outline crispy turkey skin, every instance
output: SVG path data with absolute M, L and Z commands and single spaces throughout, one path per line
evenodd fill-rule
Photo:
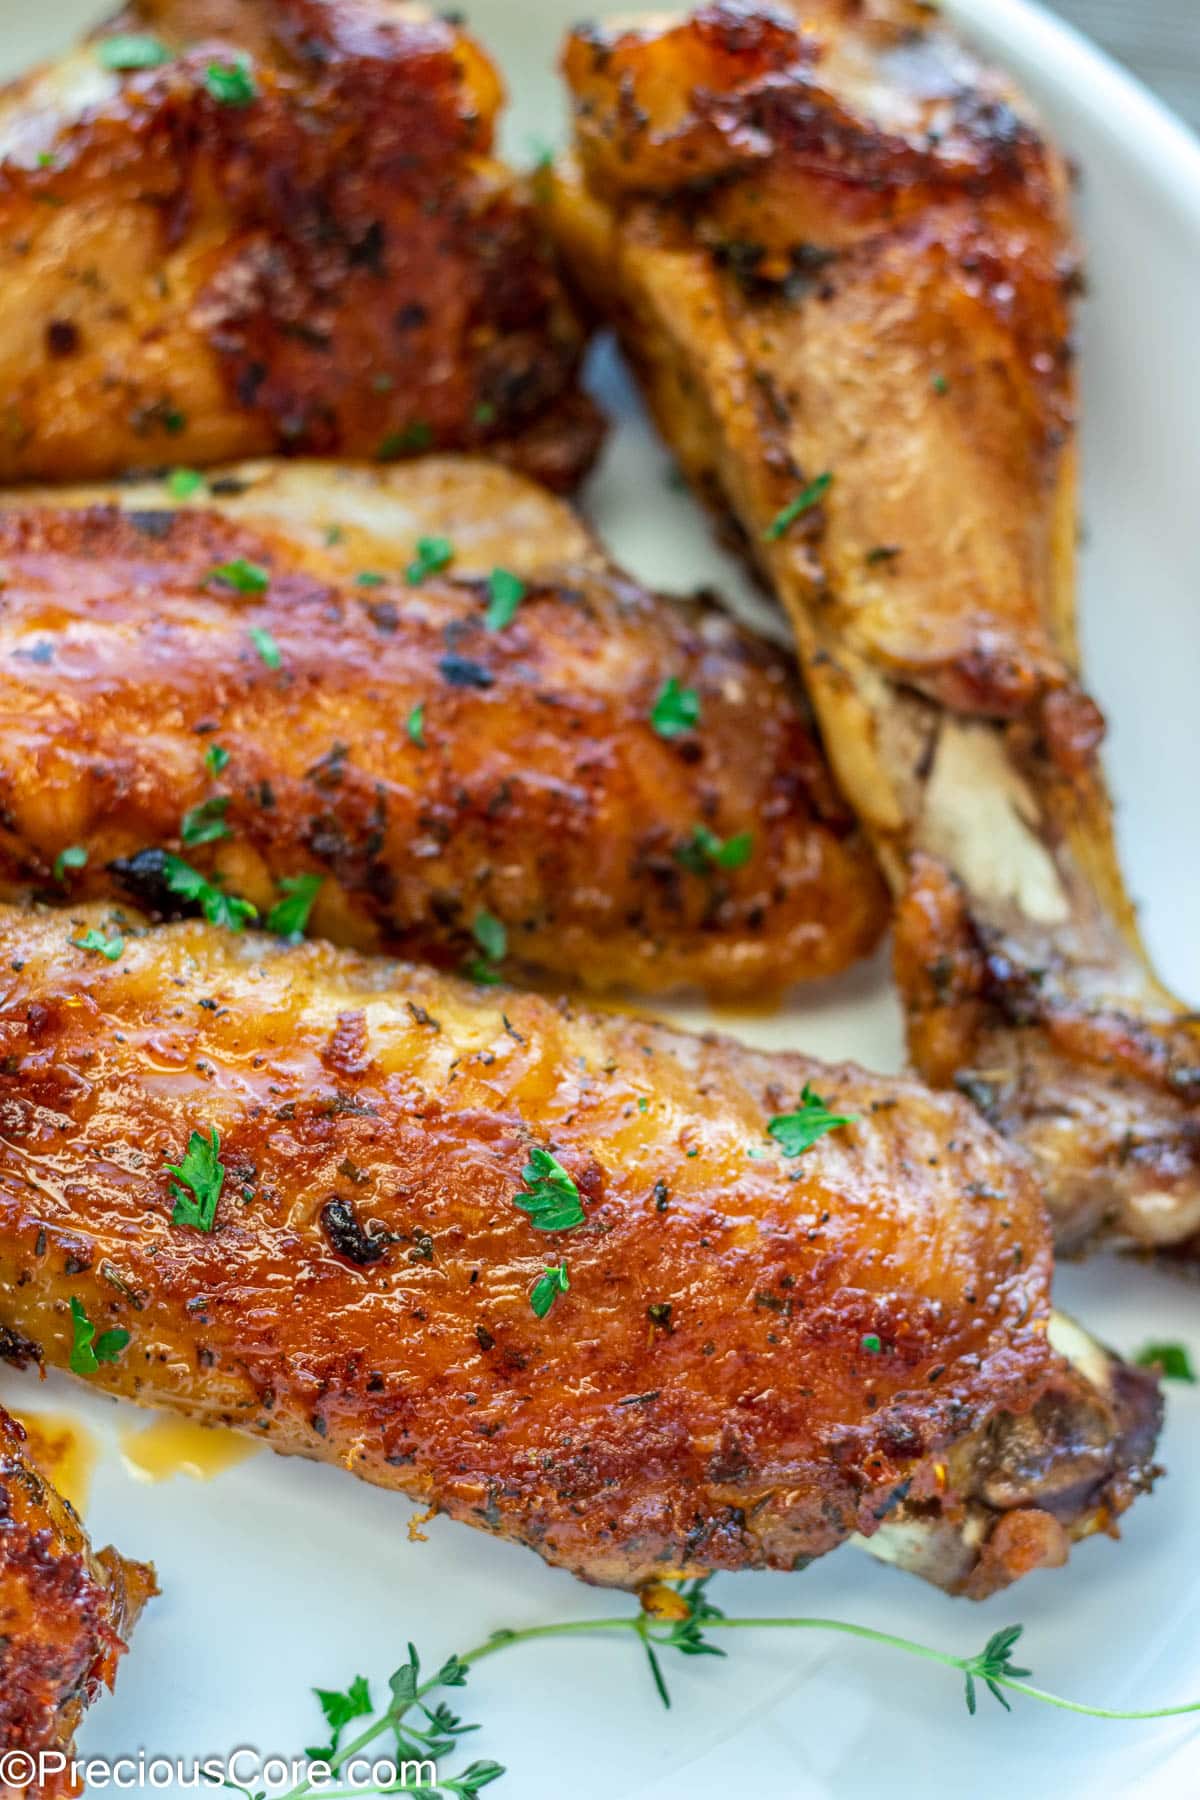
M 1104 721 L 1079 685 L 1074 619 L 1075 417 L 1071 300 L 1077 281 L 1064 163 L 1010 85 L 972 57 L 929 8 L 898 0 L 814 0 L 802 8 L 728 0 L 679 16 L 580 28 L 568 39 L 564 66 L 574 105 L 577 157 L 560 168 L 549 211 L 581 292 L 618 325 L 659 423 L 689 476 L 778 595 L 790 616 L 825 742 L 843 790 L 871 833 L 898 900 L 896 959 L 915 1064 L 931 1082 L 962 1087 L 996 1125 L 1035 1154 L 1063 1245 L 1105 1234 L 1132 1244 L 1177 1244 L 1200 1224 L 1200 1027 L 1154 978 L 1118 868 L 1098 747 Z
M 74 1511 L 30 1461 L 24 1428 L 0 1408 L 0 1752 L 71 1753 L 75 1731 L 84 1711 L 105 1686 L 111 1687 L 129 1635 L 145 1601 L 157 1592 L 152 1568 L 125 1560 L 113 1548 L 93 1551 Z M 7 1796 L 29 1791 L 52 1797 L 77 1791 L 65 1776 L 25 1791 L 0 1784 L 0 1794 Z M 8 1336 L 3 1345 L 5 1354 L 18 1360 L 30 1349 Z
M 765 992 L 838 970 L 873 948 L 886 918 L 883 882 L 815 747 L 789 658 L 734 626 L 717 608 L 656 599 L 614 569 L 566 505 L 496 464 L 442 457 L 395 468 L 292 462 L 222 470 L 181 509 L 163 483 L 13 497 L 0 514 L 0 893 L 123 898 L 179 914 L 187 905 L 165 882 L 165 855 L 174 853 L 267 913 L 289 879 L 321 878 L 311 928 L 362 948 L 391 944 L 452 967 L 477 958 L 500 927 L 515 964 L 592 986 L 655 991 L 692 984 L 720 996 Z M 665 738 L 653 726 L 656 705 L 670 683 L 694 698 L 699 718 Z M 494 567 L 528 589 L 510 621 L 489 627 Z M 702 846 L 743 842 L 744 861 L 728 868 Z M 420 544 L 441 542 L 450 566 L 420 564 Z
M 90 1378 L 111 1392 L 231 1424 L 282 1450 L 327 1460 L 536 1551 L 591 1581 L 632 1586 L 660 1573 L 796 1565 L 858 1533 L 957 1591 L 984 1593 L 1030 1568 L 1063 1561 L 1070 1539 L 1106 1527 L 1147 1480 L 1157 1414 L 1154 1380 L 1095 1351 L 1064 1357 L 1049 1338 L 1052 1249 L 1035 1179 L 960 1098 L 791 1055 L 762 1056 L 721 1038 L 697 1038 L 314 943 L 292 947 L 191 922 L 143 930 L 126 918 L 119 960 L 77 946 L 110 912 L 0 911 L 0 1325 L 56 1366 L 67 1362 L 74 1297 L 98 1329 L 128 1329 L 128 1348 Z M 791 1160 L 767 1129 L 814 1085 L 834 1112 L 854 1116 Z M 176 1219 L 210 1181 L 171 1178 L 215 1131 L 221 1170 L 210 1231 Z M 570 1272 L 544 1317 L 530 1298 L 547 1265 Z M 564 1198 L 568 1209 L 538 1229 L 538 1204 Z M 535 1205 L 539 1165 L 553 1189 Z
M 582 342 L 521 181 L 491 154 L 501 82 L 484 53 L 466 33 L 421 8 L 375 0 L 141 0 L 66 57 L 11 84 L 0 96 L 0 479 L 67 479 L 280 451 L 392 458 L 426 448 L 492 447 L 558 488 L 577 482 L 600 442 L 600 416 L 574 383 Z M 110 67 L 113 48 L 133 36 L 152 49 L 151 67 Z

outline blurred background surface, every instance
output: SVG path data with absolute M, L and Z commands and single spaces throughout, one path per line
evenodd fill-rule
M 1045 4 L 1091 36 L 1120 61 L 1129 66 L 1195 129 L 1200 132 L 1200 0 L 1042 0 Z

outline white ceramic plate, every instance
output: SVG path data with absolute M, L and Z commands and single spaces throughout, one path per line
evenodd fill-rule
M 1084 317 L 1086 486 L 1083 618 L 1089 679 L 1113 721 L 1107 759 L 1120 803 L 1123 847 L 1154 950 L 1173 983 L 1200 999 L 1200 771 L 1195 720 L 1200 683 L 1200 144 L 1081 38 L 1022 0 L 960 0 L 954 9 L 1039 98 L 1054 131 L 1083 166 L 1082 217 L 1094 293 Z M 86 1515 L 94 1537 L 156 1561 L 164 1593 L 142 1622 L 115 1692 L 90 1714 L 80 1741 L 89 1754 L 224 1754 L 240 1743 L 288 1755 L 321 1738 L 311 1686 L 340 1687 L 362 1672 L 380 1693 L 411 1636 L 430 1662 L 499 1628 L 620 1610 L 627 1600 L 587 1591 L 523 1552 L 438 1519 L 422 1544 L 407 1539 L 408 1504 L 335 1472 L 261 1454 L 213 1481 L 138 1485 L 123 1466 L 116 1441 L 138 1417 L 57 1378 L 43 1385 L 5 1373 L 0 1398 L 21 1409 L 73 1409 L 106 1443 Z M 740 1639 L 727 1662 L 675 1660 L 673 1712 L 664 1715 L 632 1646 L 623 1641 L 518 1647 L 476 1673 L 463 1699 L 485 1726 L 473 1747 L 511 1770 L 491 1794 L 529 1800 L 700 1800 L 771 1792 L 806 1800 L 926 1800 L 930 1792 L 1007 1800 L 1014 1794 L 1195 1796 L 1195 1725 L 1098 1724 L 1024 1705 L 1010 1718 L 985 1698 L 979 1717 L 967 1717 L 956 1676 L 840 1640 L 791 1634 Z M 724 1578 L 713 1596 L 729 1611 L 830 1613 L 971 1651 L 1001 1624 L 1026 1623 L 1025 1657 L 1046 1687 L 1122 1707 L 1200 1698 L 1200 1569 L 1195 1536 L 1200 1460 L 1200 1390 L 1173 1388 L 1163 1449 L 1170 1477 L 1130 1514 L 1121 1545 L 1095 1540 L 1076 1551 L 1068 1570 L 1040 1576 L 977 1608 L 956 1602 L 846 1550 L 799 1576 Z M 617 553 L 644 576 L 675 589 L 714 579 L 739 587 L 688 502 L 666 485 L 666 464 L 612 358 L 599 356 L 595 378 L 620 421 L 587 503 Z M 518 156 L 558 133 L 561 104 L 550 61 L 578 0 L 475 0 L 470 20 L 505 68 L 512 96 L 506 144 Z M 882 965 L 800 998 L 781 1017 L 737 1026 L 747 1038 L 897 1065 L 900 1025 Z M 1061 1299 L 1116 1345 L 1131 1350 L 1151 1335 L 1200 1342 L 1198 1289 L 1134 1265 L 1099 1262 L 1061 1274 Z M 56 47 L 104 6 L 73 0 L 33 10 L 24 0 L 0 0 L 0 67 L 8 71 Z

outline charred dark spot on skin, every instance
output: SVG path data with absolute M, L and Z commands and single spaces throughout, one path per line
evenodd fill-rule
M 384 1256 L 391 1241 L 389 1235 L 382 1232 L 370 1233 L 362 1226 L 352 1201 L 335 1195 L 329 1199 L 321 1209 L 320 1222 L 327 1240 L 334 1251 L 359 1266 L 367 1266 L 379 1262 Z
M 480 663 L 452 653 L 442 658 L 438 663 L 439 670 L 445 680 L 453 686 L 483 690 L 491 688 L 495 683 L 495 675 Z
M 0 1361 L 6 1362 L 21 1370 L 31 1365 L 40 1366 L 43 1360 L 41 1347 L 15 1329 L 0 1324 Z
M 167 852 L 156 846 L 138 852 L 131 857 L 115 859 L 106 866 L 134 901 L 160 919 L 178 919 L 190 916 L 199 916 L 199 903 L 185 901 L 169 887 L 167 880 Z
M 80 336 L 77 326 L 69 320 L 56 319 L 48 322 L 45 329 L 45 338 L 47 354 L 54 359 L 61 359 L 69 357 L 77 353 L 80 347 Z
M 176 515 L 168 510 L 139 510 L 127 512 L 125 516 L 132 528 L 142 535 L 158 541 L 164 540 L 170 536 Z

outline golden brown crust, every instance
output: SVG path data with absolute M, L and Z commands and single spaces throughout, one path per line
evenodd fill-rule
M 157 1592 L 152 1568 L 127 1561 L 111 1548 L 94 1553 L 73 1511 L 28 1459 L 25 1432 L 15 1420 L 0 1410 L 0 1752 L 69 1752 L 80 1717 L 105 1685 L 111 1688 L 128 1636 L 145 1601 Z M 65 1777 L 32 1790 L 49 1796 L 74 1792 Z
M 0 913 L 0 965 L 10 970 L 0 1020 L 0 1275 L 5 1323 L 58 1365 L 67 1359 L 72 1295 L 97 1325 L 130 1330 L 128 1350 L 92 1378 L 111 1391 L 231 1423 L 284 1450 L 329 1460 L 536 1549 L 588 1579 L 630 1585 L 662 1571 L 792 1565 L 859 1532 L 872 1537 L 912 1481 L 925 1517 L 955 1519 L 996 1460 L 990 1453 L 948 1483 L 945 1458 L 1078 1382 L 1047 1338 L 1051 1252 L 1038 1190 L 1028 1171 L 961 1101 L 900 1081 L 581 1012 L 525 994 L 475 990 L 444 976 L 315 944 L 291 948 L 190 923 L 130 936 L 116 965 L 70 943 L 104 914 Z M 174 1223 L 167 1162 L 178 1163 L 192 1130 L 217 1129 L 226 1177 L 211 1235 Z M 543 1234 L 514 1203 L 532 1149 L 549 1149 L 577 1185 L 584 1221 L 574 1230 Z M 809 1082 L 858 1118 L 789 1163 L 766 1131 Z M 1105 1463 L 1066 1520 L 1125 1479 L 1124 1431 L 1110 1415 Z M 571 1287 L 539 1321 L 527 1296 L 546 1262 L 568 1259 Z M 968 1566 L 998 1513 L 987 1501 Z
M 203 463 L 275 450 L 391 458 L 425 448 L 493 447 L 556 486 L 573 486 L 596 453 L 601 422 L 574 382 L 582 343 L 521 181 L 490 156 L 500 82 L 482 52 L 464 32 L 417 9 L 356 0 L 256 0 L 235 10 L 180 4 L 134 7 L 115 24 L 124 32 L 152 26 L 174 55 L 157 68 L 105 75 L 95 58 L 105 36 L 7 90 L 0 117 L 0 380 L 5 394 L 0 479 L 74 479 L 176 462 Z M 244 61 L 254 90 L 245 104 L 223 102 L 208 73 Z
M 932 14 L 897 0 L 815 0 L 806 6 L 709 4 L 683 20 L 574 33 L 564 58 L 576 108 L 577 165 L 562 166 L 549 213 L 582 289 L 615 317 L 659 421 L 700 493 L 738 525 L 744 547 L 788 608 L 834 773 L 871 835 L 902 907 L 898 962 L 917 1065 L 930 1079 L 972 1081 L 978 1066 L 999 1067 L 1010 1102 L 988 1115 L 1037 1156 L 1064 1243 L 1101 1231 L 1145 1244 L 1178 1241 L 1200 1224 L 1196 1031 L 1150 971 L 1120 874 L 1098 753 L 1104 720 L 1079 685 L 1074 620 L 1075 469 L 1071 299 L 1078 280 L 1063 161 L 1016 92 L 974 58 Z M 1024 994 L 1022 1024 L 975 1043 L 977 995 L 950 1014 L 909 981 L 960 956 L 959 929 L 1008 968 L 1007 990 Z M 944 942 L 932 937 L 927 887 L 905 902 L 914 856 L 957 891 L 958 920 Z
M 389 943 L 455 968 L 479 954 L 471 930 L 482 911 L 502 921 L 515 963 L 599 987 L 655 991 L 692 984 L 721 995 L 770 991 L 842 968 L 874 946 L 886 915 L 882 882 L 817 753 L 787 660 L 707 607 L 658 601 L 611 568 L 569 514 L 512 478 L 464 471 L 463 491 L 479 477 L 493 554 L 510 508 L 512 545 L 530 589 L 510 625 L 487 629 L 488 583 L 467 547 L 458 566 L 409 584 L 404 543 L 390 543 L 382 570 L 369 543 L 311 546 L 282 522 L 221 515 L 219 494 L 185 511 L 150 510 L 144 488 L 118 509 L 9 507 L 0 522 L 0 885 L 10 898 L 31 892 L 131 900 L 170 915 L 187 909 L 163 884 L 163 852 L 179 854 L 267 912 L 284 877 L 323 876 L 312 928 L 363 948 Z M 651 726 L 654 704 L 671 678 L 700 697 L 700 726 L 667 740 Z M 751 834 L 745 866 L 729 870 L 692 853 L 698 828 L 723 841 Z M 180 835 L 185 813 L 217 799 L 227 837 L 194 846 Z M 266 593 L 239 593 L 211 573 L 239 559 L 269 572 Z M 524 543 L 532 525 L 573 559 L 550 567 Z M 87 849 L 87 865 L 54 881 L 55 861 L 70 845 Z M 359 481 L 346 509 L 360 524 L 372 494 Z M 251 631 L 268 631 L 281 666 L 264 664 Z M 408 477 L 396 471 L 387 494 L 402 507 Z M 214 744 L 229 758 L 216 776 L 204 760 Z M 421 707 L 418 744 L 407 725 Z

